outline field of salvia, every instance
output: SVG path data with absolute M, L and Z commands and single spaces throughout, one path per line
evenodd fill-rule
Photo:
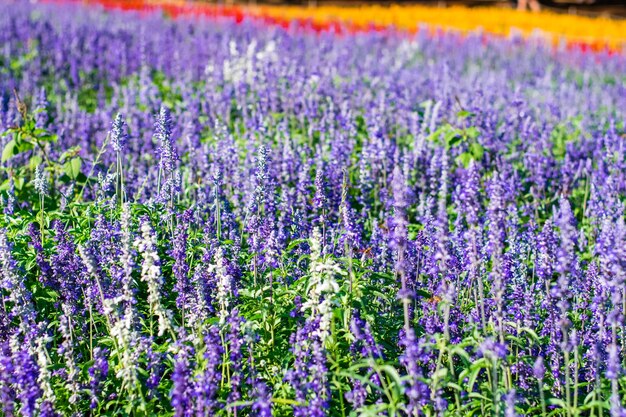
M 295 25 L 287 28 L 256 20 L 211 19 L 106 10 L 88 5 L 0 4 L 0 124 L 1 136 L 0 295 L 0 416 L 297 416 L 500 416 L 626 417 L 626 224 L 626 55 L 622 53 L 585 53 L 534 39 L 420 30 L 413 34 L 391 29 L 342 34 Z

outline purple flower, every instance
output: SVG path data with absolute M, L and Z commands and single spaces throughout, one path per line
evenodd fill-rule
M 166 106 L 162 105 L 161 107 L 155 123 L 155 133 L 154 135 L 159 144 L 159 149 L 160 167 L 167 178 L 175 171 L 178 160 L 178 155 L 172 136 L 172 121 L 170 111 Z
M 257 382 L 254 387 L 253 391 L 254 391 L 255 398 L 254 402 L 252 406 L 252 410 L 255 416 L 262 417 L 272 417 L 272 404 L 270 400 L 270 397 L 266 383 L 261 382 Z
M 350 325 L 351 332 L 355 339 L 350 348 L 352 352 L 357 353 L 364 358 L 371 358 L 375 359 L 382 358 L 382 352 L 380 347 L 375 341 L 373 332 L 368 322 L 361 318 L 358 310 L 354 310 L 352 319 Z
M 418 415 L 422 409 L 430 400 L 430 389 L 427 384 L 422 381 L 423 376 L 423 372 L 420 365 L 427 359 L 422 345 L 422 341 L 417 339 L 415 335 L 414 331 L 411 327 L 408 332 L 404 334 L 400 344 L 404 349 L 404 353 L 401 355 L 399 360 L 406 370 L 408 379 L 404 388 L 408 401 L 406 405 L 407 413 L 411 415 Z
M 300 405 L 294 406 L 294 417 L 323 417 L 327 415 L 329 405 L 329 391 L 325 352 L 317 335 L 318 325 L 317 321 L 308 321 L 305 325 L 297 330 L 290 339 L 294 356 L 294 364 L 287 374 L 285 380 L 290 383 L 296 392 L 295 399 Z
M 204 340 L 206 348 L 204 355 L 206 362 L 206 366 L 203 372 L 197 377 L 194 387 L 194 395 L 196 398 L 196 415 L 211 415 L 218 411 L 221 407 L 218 402 L 217 395 L 219 391 L 222 378 L 222 358 L 224 353 L 224 349 L 221 343 L 219 331 L 218 327 L 212 326 L 208 330 Z
M 94 363 L 88 370 L 89 378 L 89 384 L 91 397 L 90 404 L 90 408 L 93 409 L 97 408 L 101 385 L 108 375 L 109 367 L 107 356 L 108 356 L 108 350 L 96 346 L 93 351 Z
M 188 310 L 188 303 L 187 299 L 191 293 L 191 289 L 188 276 L 189 272 L 189 266 L 187 260 L 187 250 L 188 230 L 192 211 L 188 210 L 179 216 L 179 221 L 174 238 L 171 254 L 174 260 L 174 264 L 172 270 L 175 280 L 174 289 L 177 293 L 176 306 L 180 309 Z
M 52 274 L 53 272 L 51 267 L 45 256 L 43 247 L 41 241 L 41 236 L 39 228 L 33 223 L 31 223 L 28 228 L 28 232 L 31 239 L 32 245 L 36 253 L 36 260 L 41 272 L 38 279 L 45 285 L 56 289 L 56 286 L 53 281 Z
M 111 129 L 109 133 L 110 137 L 111 145 L 114 152 L 121 152 L 125 148 L 128 137 L 127 133 L 125 131 L 125 126 L 126 124 L 122 115 L 118 113 L 113 121 Z
M 498 360 L 502 360 L 506 359 L 507 353 L 507 349 L 506 345 L 496 342 L 491 338 L 488 337 L 480 344 L 477 353 L 481 356 L 491 359 Z
M 174 359 L 174 368 L 171 376 L 172 384 L 172 389 L 170 394 L 171 402 L 175 417 L 186 417 L 192 415 L 193 395 L 193 391 L 191 381 L 192 370 L 190 366 L 189 359 L 191 353 L 189 347 L 181 344 L 178 345 L 179 350 Z
M 533 376 L 540 381 L 542 381 L 545 375 L 546 369 L 544 363 L 544 361 L 542 356 L 538 356 L 533 366 Z
M 367 398 L 367 391 L 365 387 L 362 382 L 358 379 L 352 379 L 352 386 L 351 390 L 347 391 L 345 395 L 346 400 L 351 404 L 354 410 L 358 410 L 360 408 L 364 406 Z
M 2 342 L 0 345 L 0 406 L 2 411 L 5 416 L 14 416 L 17 394 L 15 391 L 15 387 L 16 371 L 11 354 L 8 342 Z
M 35 113 L 35 117 L 36 127 L 39 129 L 45 129 L 49 121 L 48 107 L 50 103 L 48 101 L 46 92 L 45 88 L 41 87 L 39 91 L 36 104 Z
M 508 393 L 504 395 L 505 409 L 505 417 L 517 417 L 518 415 L 515 410 L 516 394 L 515 390 L 513 389 L 508 392 Z
M 258 150 L 256 163 L 254 201 L 259 209 L 263 208 L 266 202 L 268 190 L 268 185 L 267 183 L 269 179 L 268 165 L 269 159 L 269 151 L 267 147 L 263 145 L 261 145 Z
M 151 340 L 147 338 L 148 345 L 146 349 L 147 368 L 149 372 L 146 382 L 146 386 L 150 397 L 155 397 L 157 392 L 158 387 L 164 372 L 164 365 L 163 361 L 165 356 L 163 353 L 157 352 L 151 347 Z
M 13 356 L 14 382 L 18 393 L 17 397 L 20 402 L 20 414 L 26 417 L 36 416 L 37 402 L 41 396 L 42 392 L 38 384 L 39 370 L 35 361 L 26 349 L 21 349 Z
M 619 353 L 618 348 L 616 344 L 610 344 L 608 347 L 608 362 L 606 372 L 606 377 L 610 380 L 616 380 L 620 377 L 622 373 L 622 369 L 620 364 Z

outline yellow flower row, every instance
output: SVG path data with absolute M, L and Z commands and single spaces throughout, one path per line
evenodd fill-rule
M 469 8 L 458 6 L 445 8 L 417 5 L 397 5 L 387 6 L 373 5 L 349 7 L 330 6 L 312 7 L 284 6 L 246 6 L 238 5 L 227 9 L 241 13 L 280 21 L 309 20 L 321 26 L 336 23 L 345 23 L 354 28 L 366 28 L 373 24 L 378 27 L 393 26 L 401 29 L 414 30 L 421 26 L 455 30 L 466 32 L 479 30 L 498 35 L 507 36 L 515 32 L 526 36 L 537 34 L 550 37 L 556 42 L 565 39 L 569 44 L 580 43 L 599 50 L 605 47 L 622 50 L 626 45 L 626 21 L 601 17 L 594 18 L 543 11 L 538 13 L 522 12 L 507 8 Z M 143 0 L 145 4 L 197 9 L 219 9 L 219 6 L 201 2 L 191 3 L 185 0 Z
M 249 9 L 250 13 L 282 19 L 309 19 L 316 23 L 323 24 L 335 22 L 347 22 L 359 27 L 370 25 L 384 26 L 393 25 L 402 29 L 413 30 L 421 25 L 466 31 L 482 30 L 495 34 L 508 36 L 512 32 L 520 32 L 527 36 L 537 32 L 549 35 L 555 39 L 564 38 L 569 41 L 606 44 L 612 47 L 622 47 L 626 42 L 626 21 L 607 18 L 593 18 L 548 12 L 532 13 L 503 8 L 471 8 L 461 7 L 439 8 L 415 5 L 407 6 L 373 6 L 349 7 L 324 6 L 315 8 L 276 6 L 267 6 Z

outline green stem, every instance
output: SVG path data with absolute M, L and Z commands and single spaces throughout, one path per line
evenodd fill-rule
M 541 380 L 538 381 L 538 385 L 540 396 L 540 398 L 542 410 L 542 417 L 546 417 L 546 406 L 545 395 L 543 389 L 543 381 Z

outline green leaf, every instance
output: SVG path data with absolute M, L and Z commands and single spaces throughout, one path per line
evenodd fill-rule
M 34 146 L 32 143 L 25 141 L 19 141 L 17 142 L 16 143 L 17 149 L 17 153 L 21 153 L 26 151 L 31 150 L 35 147 Z
M 448 373 L 448 372 L 447 368 L 440 368 L 440 369 L 433 373 L 431 377 L 431 379 L 436 380 L 444 380 L 446 377 Z
M 473 392 L 472 392 L 468 394 L 469 399 L 470 398 L 476 398 L 481 399 L 485 401 L 490 402 L 492 401 L 492 399 L 487 397 L 486 396 L 479 393 Z
M 6 162 L 8 160 L 16 154 L 17 154 L 17 146 L 15 139 L 13 139 L 7 143 L 4 148 L 2 154 L 2 162 Z
M 559 408 L 567 409 L 568 407 L 564 400 L 557 398 L 550 398 L 547 400 L 547 404 L 550 405 L 555 405 L 561 407 Z
M 471 358 L 467 351 L 462 348 L 458 346 L 453 347 L 450 351 L 451 354 L 455 354 L 460 357 L 464 359 L 464 360 L 467 364 L 471 363 Z
M 457 391 L 462 392 L 463 390 L 463 388 L 457 384 L 453 382 L 447 382 L 445 385 Z
M 588 402 L 577 408 L 582 411 L 584 411 L 594 409 L 598 409 L 602 408 L 607 410 L 611 408 L 610 407 L 607 401 L 604 401 L 595 400 Z
M 471 374 L 468 380 L 467 386 L 469 391 L 472 391 L 477 379 L 479 374 L 482 369 L 487 369 L 490 365 L 488 361 L 484 358 L 480 358 L 473 363 L 470 367 Z
M 445 142 L 448 148 L 449 148 L 453 147 L 462 142 L 463 138 L 456 129 L 451 129 L 444 135 Z
M 465 129 L 464 133 L 467 138 L 471 139 L 475 139 L 480 135 L 480 131 L 475 127 L 473 126 L 466 129 Z
M 25 178 L 22 176 L 14 178 L 14 186 L 16 190 L 21 190 L 23 187 L 25 183 Z
M 475 114 L 472 112 L 466 110 L 462 110 L 457 113 L 457 116 L 462 119 L 467 119 L 465 118 L 473 117 Z
M 35 170 L 37 166 L 41 165 L 42 161 L 42 160 L 41 156 L 37 155 L 34 155 L 30 158 L 29 163 L 29 167 L 31 170 Z
M 11 181 L 8 179 L 7 178 L 0 186 L 0 191 L 7 191 L 10 189 Z
M 454 160 L 459 164 L 464 166 L 462 167 L 468 168 L 471 162 L 474 158 L 472 154 L 468 152 L 465 152 L 461 154 Z
M 390 388 L 392 388 L 392 391 L 398 399 L 402 394 L 401 390 L 404 385 L 401 378 L 396 369 L 389 365 L 383 365 L 378 368 L 381 370 L 393 381 L 393 384 L 390 384 Z
M 476 142 L 470 143 L 469 150 L 471 154 L 474 158 L 476 160 L 481 160 L 484 155 L 484 147 L 480 144 Z
M 66 160 L 67 159 L 77 156 L 77 155 L 81 149 L 81 147 L 79 146 L 73 146 L 66 151 L 62 153 L 59 159 L 62 162 Z
M 58 138 L 58 136 L 54 134 L 45 134 L 47 135 L 37 136 L 39 137 L 37 139 L 41 142 L 56 142 Z
M 67 161 L 63 166 L 64 171 L 71 179 L 76 179 L 80 173 L 81 168 L 82 164 L 82 161 L 80 157 L 75 157 Z

